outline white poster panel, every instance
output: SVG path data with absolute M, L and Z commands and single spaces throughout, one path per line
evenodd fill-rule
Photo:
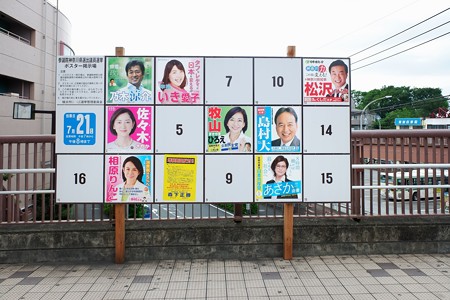
M 350 63 L 349 59 L 335 59 L 313 58 L 303 58 L 303 105 L 330 105 L 349 106 L 351 93 L 349 84 L 350 80 L 349 69 Z
M 70 104 L 93 105 L 104 104 L 104 75 L 105 57 L 80 56 L 62 56 L 57 58 L 56 91 L 56 104 Z
M 205 104 L 220 104 L 224 105 L 229 104 L 253 104 L 253 58 L 205 58 Z
M 167 154 L 163 155 L 155 155 L 155 202 L 166 203 L 188 203 L 203 202 L 204 197 L 203 190 L 203 168 L 204 164 L 203 155 L 181 154 Z
M 301 59 L 297 58 L 255 58 L 254 63 L 254 70 L 255 104 L 262 104 L 275 105 L 286 104 L 301 105 Z
M 155 153 L 203 153 L 203 106 L 155 106 Z
M 304 140 L 303 144 L 304 148 L 304 153 L 350 153 L 350 141 L 351 137 L 350 126 L 350 112 L 348 107 L 303 107 L 304 125 L 305 129 L 303 135 Z
M 304 155 L 303 165 L 304 175 L 304 202 L 349 202 L 351 199 L 351 168 L 350 157 L 349 153 L 344 155 Z
M 211 203 L 220 202 L 241 203 L 246 202 L 248 203 L 253 202 L 253 191 L 252 187 L 253 183 L 253 155 L 205 155 L 205 202 Z
M 58 176 L 56 182 L 56 199 L 57 203 L 103 203 L 103 176 L 104 172 L 103 167 L 103 155 L 57 155 L 57 172 Z
M 56 153 L 102 153 L 104 150 L 104 132 L 103 128 L 104 120 L 104 106 L 92 105 L 83 106 L 81 105 L 57 105 L 56 110 Z

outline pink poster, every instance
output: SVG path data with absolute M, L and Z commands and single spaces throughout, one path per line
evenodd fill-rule
M 148 106 L 107 106 L 106 131 L 106 152 L 109 153 L 147 153 L 152 151 L 152 124 L 153 120 L 152 113 L 152 108 Z
M 117 202 L 153 202 L 151 191 L 152 185 L 152 160 L 151 155 L 107 155 L 105 163 L 106 199 L 106 203 Z

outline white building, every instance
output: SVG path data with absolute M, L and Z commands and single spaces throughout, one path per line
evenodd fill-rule
M 56 55 L 73 55 L 70 45 L 70 37 L 71 25 L 68 19 L 52 5 L 44 0 L 0 0 L 0 103 L 0 124 L 1 128 L 0 135 L 51 134 L 52 114 L 47 112 L 55 111 L 55 79 Z M 36 110 L 44 111 L 44 113 L 36 113 L 36 120 L 13 120 L 13 102 L 30 102 L 35 104 Z

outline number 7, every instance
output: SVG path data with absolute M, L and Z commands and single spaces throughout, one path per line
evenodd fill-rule
M 232 76 L 224 76 L 228 79 L 227 86 L 228 87 L 230 87 L 230 83 L 231 83 Z

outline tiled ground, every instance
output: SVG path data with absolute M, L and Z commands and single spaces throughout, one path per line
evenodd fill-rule
M 153 261 L 141 263 L 74 265 L 50 264 L 0 264 L 0 299 L 10 300 L 21 299 L 90 299 L 94 300 L 105 299 L 360 299 L 364 300 L 373 299 L 450 299 L 450 254 L 426 254 L 420 255 L 325 256 L 321 257 L 298 257 L 289 261 L 281 259 L 261 259 L 249 261 L 229 260 L 175 260 Z

